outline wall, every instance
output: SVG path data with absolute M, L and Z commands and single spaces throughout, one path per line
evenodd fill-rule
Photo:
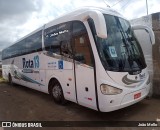
M 154 32 L 155 36 L 155 43 L 152 47 L 151 50 L 146 51 L 146 45 L 145 48 L 142 44 L 142 48 L 144 51 L 145 57 L 146 57 L 148 56 L 146 55 L 150 55 L 148 59 L 146 58 L 147 59 L 146 61 L 148 66 L 149 66 L 149 69 L 151 76 L 153 91 L 153 95 L 160 95 L 160 13 L 155 13 L 148 16 L 146 16 L 136 19 L 134 19 L 130 21 L 132 25 L 138 25 L 136 24 L 146 25 L 152 28 Z M 142 37 L 143 39 L 143 35 L 141 35 Z M 150 53 L 152 54 L 149 54 Z
M 156 14 L 152 14 L 152 26 L 155 36 L 155 46 L 154 44 L 152 49 L 153 51 L 153 62 L 154 66 L 153 71 L 154 76 L 153 81 L 154 88 L 153 89 L 155 95 L 160 95 L 160 13 L 154 13 Z

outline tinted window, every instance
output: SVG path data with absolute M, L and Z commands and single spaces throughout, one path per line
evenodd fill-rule
M 73 39 L 74 43 L 73 47 L 74 45 L 75 58 L 74 58 L 75 60 L 88 65 L 91 66 L 93 66 L 91 51 L 91 48 L 89 39 L 87 31 L 83 23 L 81 22 L 74 22 L 73 25 Z
M 97 36 L 93 20 L 89 19 L 89 24 L 91 28 L 95 41 L 100 58 L 103 65 L 106 70 L 113 71 L 126 72 L 130 71 L 131 72 L 135 71 L 139 71 L 145 68 L 146 66 L 144 58 L 143 53 L 140 46 L 131 29 L 129 22 L 121 18 L 114 16 L 105 14 L 104 16 L 106 24 L 107 30 L 107 38 L 103 39 Z
M 12 51 L 13 49 L 16 54 L 14 55 L 15 54 L 10 54 L 14 57 L 15 56 L 19 56 L 25 54 L 26 54 L 25 51 L 25 46 L 24 48 L 25 42 L 25 40 L 19 42 L 18 43 L 13 45 L 12 48 L 11 46 Z
M 62 55 L 65 54 L 71 54 L 71 46 L 70 41 L 71 43 L 70 36 L 70 23 L 68 22 L 69 23 L 64 23 L 50 27 L 50 28 L 45 29 L 44 38 L 45 50 L 46 50 L 53 53 L 62 54 Z
M 73 36 L 82 34 L 87 33 L 87 31 L 83 23 L 81 22 L 74 22 L 73 25 L 73 35 L 75 35 Z
M 26 38 L 21 41 L 20 41 L 13 45 L 7 48 L 2 51 L 2 57 L 3 61 L 5 59 L 14 57 L 27 54 L 40 51 L 42 50 L 42 31 L 40 31 Z
M 23 45 L 25 49 L 25 53 L 31 53 L 35 52 L 42 51 L 42 32 L 41 31 L 39 32 L 35 33 L 37 34 L 32 35 L 25 39 L 25 44 Z
M 21 41 L 13 45 L 8 48 L 7 47 L 4 51 L 3 49 L 2 56 L 2 58 L 5 59 L 10 58 L 21 55 L 24 50 L 24 47 L 23 49 L 22 44 L 24 44 L 24 40 L 22 41 Z

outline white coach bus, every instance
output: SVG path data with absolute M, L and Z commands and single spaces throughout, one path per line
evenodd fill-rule
M 102 9 L 104 8 L 85 7 L 84 8 L 76 10 L 54 20 L 21 39 L 11 46 L 3 50 L 2 55 L 2 59 L 3 77 L 9 81 L 9 83 L 16 83 L 51 95 L 56 103 L 63 104 L 68 100 L 92 109 L 103 112 L 107 112 L 119 109 L 133 104 L 145 98 L 149 92 L 150 84 L 149 75 L 142 50 L 133 32 L 136 27 L 131 27 L 129 22 L 118 13 L 110 8 Z M 149 29 L 151 41 L 154 42 L 154 37 L 151 30 Z

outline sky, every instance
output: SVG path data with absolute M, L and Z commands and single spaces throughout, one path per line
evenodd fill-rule
M 120 13 L 129 20 L 136 18 L 138 18 L 147 14 L 146 9 L 146 0 L 0 0 L 0 51 L 7 47 L 11 45 L 17 40 L 28 34 L 38 28 L 42 26 L 50 21 L 55 19 L 55 18 L 60 16 L 77 8 L 85 6 L 107 7 L 107 5 L 114 9 Z M 148 0 L 148 4 L 149 14 L 157 12 L 160 12 L 160 0 Z

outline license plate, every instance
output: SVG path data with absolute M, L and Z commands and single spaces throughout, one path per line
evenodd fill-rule
M 134 99 L 140 98 L 141 97 L 141 93 L 136 93 L 138 94 L 134 94 Z

